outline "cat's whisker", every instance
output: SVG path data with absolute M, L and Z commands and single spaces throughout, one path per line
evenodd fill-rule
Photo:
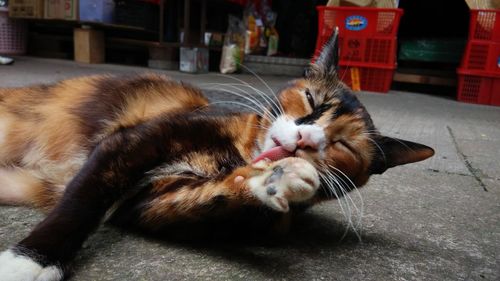
M 337 200 L 339 204 L 340 209 L 342 213 L 346 219 L 346 223 L 347 225 L 345 230 L 341 238 L 341 240 L 343 240 L 347 234 L 349 229 L 349 228 L 353 228 L 351 219 L 350 218 L 351 216 L 348 209 L 346 205 L 344 209 L 344 206 L 345 200 L 341 199 L 343 198 L 337 194 L 337 188 L 339 184 L 335 181 L 335 177 L 328 172 L 328 170 L 324 171 L 330 175 L 324 179 L 329 183 L 329 188 L 334 195 Z
M 256 89 L 248 85 L 237 83 L 203 83 L 202 85 L 211 87 L 216 86 L 226 87 L 230 87 L 239 91 L 243 94 L 245 94 L 249 97 L 253 99 L 257 98 L 255 97 L 248 92 L 239 87 L 244 87 L 249 88 L 255 91 L 256 91 Z M 261 92 L 257 90 L 259 95 L 267 105 L 267 106 L 271 106 L 270 102 L 269 101 L 264 94 L 260 93 Z
M 326 185 L 322 188 L 324 188 L 328 199 L 335 199 L 334 195 L 331 189 L 330 183 L 328 181 L 328 176 L 323 173 L 324 172 L 318 171 L 319 176 L 320 174 L 321 181 Z
M 344 180 L 343 180 L 341 176 L 339 176 L 334 172 L 333 172 L 337 177 L 337 179 L 341 181 L 344 184 L 341 184 L 341 188 L 344 195 L 351 203 L 354 209 L 353 209 L 357 215 L 358 219 L 357 220 L 355 228 L 356 230 L 361 228 L 361 220 L 363 212 L 363 202 L 361 198 L 361 208 L 358 208 L 356 204 L 352 198 L 349 194 L 349 191 L 345 190 L 348 189 L 343 187 L 348 185 L 347 184 Z
M 271 94 L 271 95 L 275 96 L 275 94 L 273 90 L 271 88 L 268 83 L 267 83 L 258 75 L 252 70 L 248 67 L 243 64 L 239 64 L 253 75 L 268 89 Z
M 269 100 L 279 112 L 281 116 L 282 115 L 284 114 L 284 110 L 279 101 L 275 101 L 274 97 L 276 97 L 273 93 L 273 98 L 272 98 L 267 95 L 262 91 L 259 90 L 252 86 L 247 82 L 243 80 L 232 76 L 221 74 L 217 74 L 217 76 L 220 76 L 234 80 L 239 82 L 254 90 L 254 91 L 260 95 L 264 98 Z
M 377 142 L 370 137 L 366 135 L 364 134 L 366 133 L 363 133 L 367 139 L 373 143 L 378 149 L 381 153 L 383 158 L 384 158 L 384 163 L 387 163 L 387 159 L 385 154 L 383 150 L 377 143 Z
M 207 107 L 211 105 L 222 104 L 229 104 L 238 105 L 246 108 L 250 110 L 254 113 L 263 118 L 265 118 L 262 113 L 258 111 L 254 108 L 244 103 L 233 101 L 216 101 L 208 104 Z M 200 110 L 203 108 L 199 108 L 196 110 Z M 195 112 L 194 110 L 193 112 Z
M 358 210 L 357 208 L 353 201 L 353 203 L 357 210 L 359 215 L 358 224 L 360 228 L 362 224 L 362 219 L 364 211 L 364 201 L 362 196 L 358 188 L 357 187 L 347 175 L 339 169 L 330 165 L 328 166 L 331 167 L 331 168 L 342 175 L 342 177 L 338 177 L 347 185 L 343 179 L 344 178 L 346 179 L 352 188 L 351 189 L 351 190 L 355 190 L 360 200 L 360 206 Z M 349 195 L 349 197 L 352 202 L 352 199 Z
M 274 118 L 271 114 L 269 110 L 263 105 L 260 102 L 253 98 L 251 98 L 240 93 L 226 89 L 222 88 L 213 88 L 214 90 L 218 90 L 222 92 L 232 94 L 242 98 L 243 99 L 244 99 L 258 107 L 263 113 L 267 114 L 272 118 Z
M 257 93 L 271 108 L 274 104 L 274 106 L 279 106 L 275 103 L 274 99 L 263 92 L 252 86 L 246 82 L 240 79 L 229 76 L 228 78 L 229 78 L 233 79 L 241 83 L 204 83 L 204 85 L 229 85 L 235 87 L 239 86 L 241 87 L 245 87 L 250 89 Z M 238 88 L 238 89 L 243 91 L 241 88 Z M 244 91 L 244 92 L 250 95 L 250 93 L 248 93 Z
M 258 125 L 253 125 L 250 127 L 264 130 L 269 130 L 269 127 L 268 126 Z
M 364 206 L 363 199 L 357 188 L 353 182 L 341 171 L 335 167 L 328 165 L 329 166 L 324 166 L 325 170 L 336 183 L 340 190 L 339 191 L 345 196 L 347 205 L 349 200 L 352 204 L 354 209 L 358 215 L 358 219 L 355 225 L 353 222 L 351 216 L 350 209 L 348 209 L 348 213 L 349 217 L 347 218 L 348 224 L 353 230 L 361 242 L 361 229 L 363 212 Z M 353 200 L 347 192 L 355 188 L 359 196 L 361 205 L 359 209 Z M 351 184 L 352 188 L 347 187 L 348 184 L 343 179 L 344 176 Z M 329 169 L 335 170 L 343 175 L 342 177 Z M 343 187 L 345 184 L 346 188 Z
M 406 144 L 400 140 L 399 139 L 387 136 L 384 135 L 385 138 L 388 138 L 393 140 L 399 143 L 408 149 L 408 150 L 413 151 L 415 150 L 413 149 Z M 379 132 L 375 130 L 368 130 L 364 132 L 367 133 L 371 135 L 376 135 L 374 136 L 380 135 L 380 132 Z
M 348 228 L 351 228 L 357 235 L 357 231 L 356 228 L 353 223 L 352 218 L 352 210 L 350 206 L 349 201 L 347 197 L 348 196 L 338 178 L 339 177 L 335 175 L 330 172 L 332 171 L 326 170 L 329 175 L 330 175 L 331 179 L 335 182 L 339 192 L 341 192 L 342 196 L 338 198 L 340 204 L 344 203 L 345 204 L 346 214 L 346 218 L 348 226 Z M 347 231 L 343 234 L 345 235 L 341 238 L 344 238 L 347 233 Z

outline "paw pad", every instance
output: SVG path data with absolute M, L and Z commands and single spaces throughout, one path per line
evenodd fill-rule
M 310 163 L 303 159 L 297 158 L 286 158 L 268 166 L 262 173 L 249 179 L 249 186 L 253 194 L 266 205 L 280 212 L 287 212 L 289 209 L 289 202 L 302 202 L 308 200 L 314 196 L 319 186 L 319 177 L 317 171 Z

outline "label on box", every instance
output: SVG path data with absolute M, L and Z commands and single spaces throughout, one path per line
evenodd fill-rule
M 368 20 L 365 17 L 357 15 L 353 15 L 346 18 L 345 23 L 346 29 L 353 31 L 358 31 L 362 30 L 366 28 L 368 24 Z

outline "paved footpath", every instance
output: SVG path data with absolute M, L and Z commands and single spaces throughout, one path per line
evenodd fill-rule
M 236 243 L 204 245 L 202 241 L 195 244 L 184 244 L 126 233 L 112 227 L 102 227 L 88 241 L 77 257 L 75 273 L 70 280 L 309 280 L 500 280 L 500 108 L 459 103 L 443 97 L 403 92 L 391 92 L 385 95 L 369 93 L 359 94 L 379 129 L 387 135 L 424 143 L 436 149 L 435 157 L 421 163 L 395 168 L 380 176 L 375 176 L 361 191 L 364 203 L 362 243 L 350 230 L 342 241 L 345 223 L 338 202 L 329 202 L 315 207 L 299 218 L 290 235 L 277 245 Z M 0 66 L 0 87 L 50 82 L 73 76 L 106 73 L 130 74 L 152 71 L 146 68 L 105 65 L 79 65 L 69 61 L 49 60 L 22 57 L 12 66 Z M 0 206 L 0 249 L 4 249 L 24 237 L 35 224 L 44 217 L 37 211 L 25 208 Z M 214 74 L 194 75 L 162 71 L 174 77 L 207 88 L 213 83 L 231 83 L 231 79 Z M 275 91 L 289 78 L 283 77 L 263 77 Z M 248 75 L 235 75 L 262 90 L 266 90 L 258 80 Z M 353 196 L 355 203 L 360 205 L 359 197 Z M 218 97 L 212 92 L 208 92 L 213 99 Z

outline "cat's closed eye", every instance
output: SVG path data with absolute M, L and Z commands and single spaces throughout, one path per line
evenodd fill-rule
M 306 89 L 305 92 L 306 97 L 309 104 L 312 110 L 313 109 L 315 108 L 314 99 L 309 89 Z

